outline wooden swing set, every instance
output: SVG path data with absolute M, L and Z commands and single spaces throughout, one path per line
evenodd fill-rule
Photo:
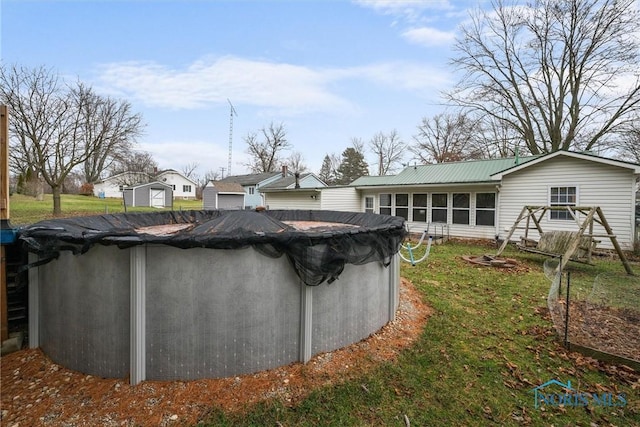
M 599 242 L 596 238 L 609 238 L 626 270 L 627 274 L 634 275 L 630 265 L 600 207 L 550 206 L 525 206 L 522 210 L 496 254 L 497 257 L 503 252 L 515 231 L 519 229 L 524 230 L 524 235 L 516 245 L 521 250 L 561 258 L 561 262 L 558 267 L 561 272 L 570 260 L 592 264 L 592 255 L 594 250 Z M 566 211 L 578 226 L 578 231 L 561 231 L 555 230 L 544 232 L 541 225 L 542 220 L 549 211 Z M 537 241 L 529 237 L 529 230 L 536 230 L 541 238 Z M 600 224 L 606 232 L 598 234 L 594 233 L 594 223 Z M 525 225 L 521 225 L 524 220 Z

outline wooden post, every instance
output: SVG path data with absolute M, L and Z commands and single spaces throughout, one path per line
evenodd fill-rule
M 8 149 L 8 114 L 6 105 L 0 105 L 0 220 L 2 228 L 9 227 L 9 219 L 10 215 L 9 206 L 9 192 Z M 0 341 L 8 340 L 8 317 L 7 294 L 6 267 L 6 248 L 1 244 L 0 261 Z

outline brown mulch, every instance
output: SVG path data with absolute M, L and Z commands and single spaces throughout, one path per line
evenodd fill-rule
M 2 426 L 47 426 L 72 425 L 131 426 L 192 425 L 203 419 L 212 408 L 216 407 L 228 412 L 244 411 L 255 403 L 269 399 L 278 399 L 286 405 L 294 405 L 318 387 L 342 382 L 362 375 L 383 362 L 393 360 L 402 350 L 415 342 L 432 312 L 411 283 L 403 279 L 400 294 L 400 303 L 395 320 L 364 340 L 336 351 L 316 355 L 307 364 L 297 363 L 274 369 L 237 377 L 188 381 L 146 381 L 134 386 L 129 385 L 127 379 L 106 379 L 72 371 L 54 363 L 38 349 L 21 350 L 1 358 L 1 415 L 0 422 Z

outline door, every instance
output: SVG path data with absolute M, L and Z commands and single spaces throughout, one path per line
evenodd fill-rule
M 150 199 L 151 197 L 150 203 L 151 207 L 160 207 L 160 208 L 165 206 L 165 190 L 163 189 L 150 189 Z

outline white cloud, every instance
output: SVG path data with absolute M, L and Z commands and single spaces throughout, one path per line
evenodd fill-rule
M 279 114 L 288 116 L 320 112 L 353 112 L 358 110 L 359 99 L 348 99 L 339 92 L 341 84 L 348 80 L 357 80 L 387 86 L 390 90 L 432 91 L 446 83 L 449 76 L 421 64 L 402 62 L 387 63 L 345 68 L 312 68 L 290 64 L 251 60 L 230 56 L 219 58 L 207 58 L 196 61 L 184 69 L 172 69 L 156 63 L 144 62 L 113 63 L 102 66 L 99 78 L 101 90 L 127 98 L 138 100 L 149 106 L 180 110 L 205 108 L 213 104 L 226 104 L 228 97 L 235 102 L 258 107 L 267 110 L 277 110 Z
M 442 31 L 434 28 L 426 27 L 416 28 L 405 31 L 402 35 L 405 39 L 412 43 L 425 46 L 438 46 L 451 44 L 455 39 L 455 33 Z
M 340 108 L 349 108 L 349 103 L 326 89 L 327 78 L 324 72 L 294 65 L 250 60 L 229 56 L 216 59 L 203 59 L 197 61 L 184 70 L 171 69 L 155 63 L 133 62 L 109 64 L 102 66 L 100 80 L 105 84 L 121 92 L 152 106 L 185 109 L 201 108 L 211 103 L 224 103 L 230 97 L 237 101 L 263 107 L 308 110 L 322 110 Z

